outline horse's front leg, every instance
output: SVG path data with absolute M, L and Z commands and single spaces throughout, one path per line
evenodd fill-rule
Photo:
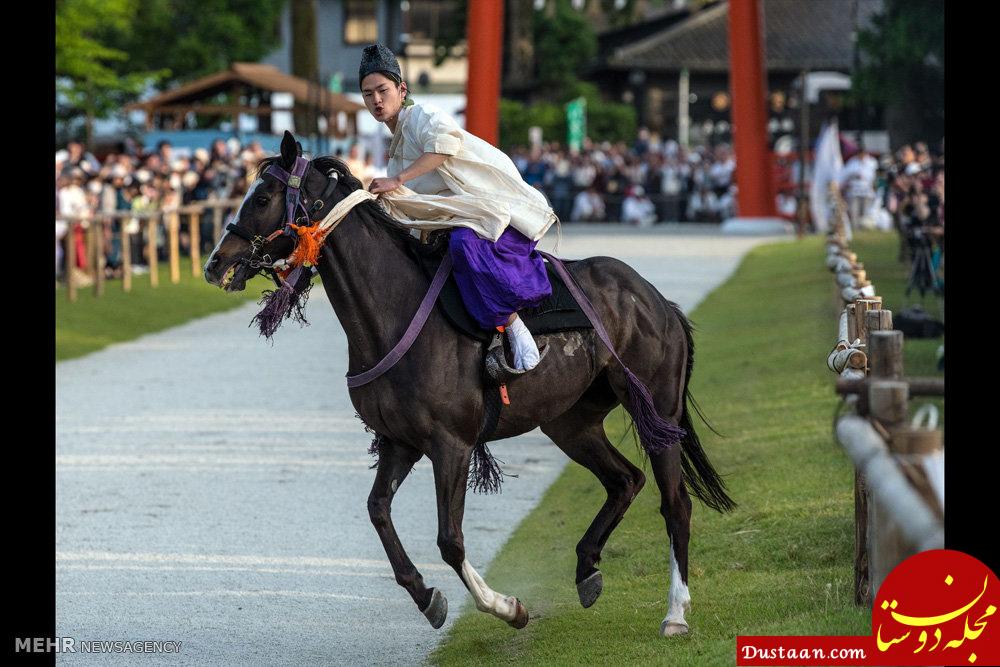
M 439 530 L 438 543 L 443 558 L 458 574 L 474 598 L 477 609 L 492 614 L 519 630 L 527 625 L 529 617 L 525 607 L 513 596 L 504 595 L 491 589 L 468 561 L 465 554 L 462 525 L 471 450 L 465 446 L 457 444 L 453 447 L 438 449 L 433 459 L 433 465 L 437 498 Z
M 402 445 L 398 445 L 383 439 L 379 449 L 379 458 L 376 476 L 368 501 L 369 514 L 386 552 L 398 583 L 405 588 L 435 629 L 442 627 L 447 615 L 447 600 L 437 589 L 425 587 L 421 576 L 406 553 L 396 533 L 390 515 L 393 496 L 422 454 L 418 451 Z

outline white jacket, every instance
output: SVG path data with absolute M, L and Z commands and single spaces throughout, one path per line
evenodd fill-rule
M 439 216 L 438 227 L 461 226 L 472 228 L 481 236 L 495 241 L 509 224 L 532 240 L 539 240 L 557 219 L 543 194 L 526 183 L 509 157 L 494 146 L 461 128 L 450 115 L 430 105 L 413 104 L 401 110 L 389 149 L 388 174 L 394 177 L 426 152 L 450 155 L 448 159 L 433 171 L 408 181 L 405 185 L 412 193 L 401 190 L 394 191 L 393 204 L 403 209 L 413 206 L 414 210 L 444 207 L 445 216 Z M 441 222 L 440 217 L 454 216 L 447 222 Z

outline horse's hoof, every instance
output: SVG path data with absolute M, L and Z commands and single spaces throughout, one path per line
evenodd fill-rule
M 596 601 L 601 594 L 603 589 L 603 579 L 600 571 L 596 571 L 585 579 L 577 584 L 578 593 L 581 604 L 585 608 L 591 607 Z
M 446 598 L 438 589 L 434 588 L 431 600 L 427 608 L 421 611 L 435 630 L 441 628 L 445 621 L 447 616 L 448 606 Z
M 688 625 L 685 623 L 681 623 L 664 620 L 661 625 L 660 630 L 660 636 L 665 637 L 683 635 L 688 633 L 689 629 Z
M 508 624 L 515 629 L 522 629 L 528 624 L 529 618 L 528 612 L 522 603 L 518 599 L 516 602 L 516 612 L 515 617 L 512 621 L 508 621 Z

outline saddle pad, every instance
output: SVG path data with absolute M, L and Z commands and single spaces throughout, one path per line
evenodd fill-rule
M 536 335 L 572 330 L 589 329 L 593 327 L 575 299 L 549 263 L 544 262 L 552 290 L 551 294 L 535 307 L 523 309 L 518 313 L 528 329 Z M 493 338 L 495 331 L 481 328 L 468 312 L 463 302 L 453 273 L 446 282 L 438 300 L 438 305 L 448 321 L 457 329 L 466 335 L 487 343 Z M 421 243 L 418 239 L 410 237 L 408 247 L 428 278 L 432 278 L 444 254 L 448 249 L 448 239 L 450 232 L 444 230 L 431 233 L 427 243 Z M 563 261 L 568 265 L 573 261 Z

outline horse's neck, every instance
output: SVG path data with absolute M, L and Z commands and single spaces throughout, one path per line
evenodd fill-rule
M 349 346 L 349 374 L 370 368 L 382 358 L 401 338 L 428 286 L 429 282 L 418 267 L 396 240 L 390 238 L 391 231 L 378 222 L 366 220 L 352 213 L 328 239 L 318 268 L 326 291 L 337 316 L 347 335 Z

